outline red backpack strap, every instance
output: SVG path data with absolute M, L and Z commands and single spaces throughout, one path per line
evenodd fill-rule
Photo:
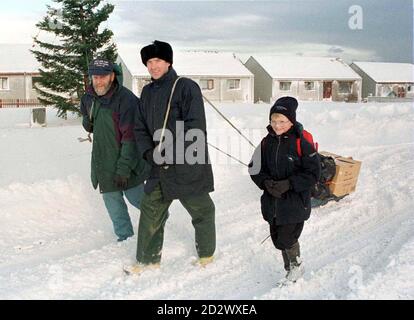
M 313 137 L 311 133 L 303 129 L 301 137 L 303 136 L 304 139 L 311 144 L 316 152 L 318 151 L 318 144 L 313 142 Z M 300 157 L 302 156 L 301 143 L 301 138 L 297 138 L 296 141 L 297 152 Z
M 301 139 L 299 138 L 297 138 L 296 141 L 296 149 L 299 156 L 300 157 L 302 157 L 301 143 Z

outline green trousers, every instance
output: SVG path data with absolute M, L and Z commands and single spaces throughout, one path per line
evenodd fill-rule
M 168 218 L 168 209 L 172 202 L 163 199 L 160 185 L 158 185 L 153 192 L 144 195 L 141 204 L 141 209 L 138 232 L 138 239 L 136 259 L 139 263 L 148 264 L 159 263 L 161 259 L 164 236 L 164 230 L 165 224 Z M 195 245 L 199 257 L 208 257 L 214 254 L 216 244 L 215 221 L 215 207 L 213 202 L 208 193 L 180 199 L 178 199 L 191 216 L 193 225 L 195 230 Z

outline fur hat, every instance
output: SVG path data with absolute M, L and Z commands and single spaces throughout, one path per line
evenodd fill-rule
M 296 110 L 298 106 L 298 102 L 294 97 L 286 96 L 278 99 L 271 108 L 269 116 L 269 120 L 271 119 L 271 115 L 275 113 L 283 114 L 285 116 L 294 124 L 296 123 Z
M 159 58 L 171 64 L 172 66 L 173 60 L 173 52 L 172 47 L 168 43 L 156 40 L 153 42 L 154 43 L 149 45 L 142 48 L 140 53 L 142 61 L 145 66 L 147 65 L 147 61 L 153 58 Z

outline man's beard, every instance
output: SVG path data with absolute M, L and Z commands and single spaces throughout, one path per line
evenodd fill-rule
M 103 96 L 109 91 L 111 87 L 113 82 L 111 82 L 113 81 L 109 82 L 106 86 L 102 87 L 99 88 L 94 85 L 93 86 L 93 87 L 95 91 L 98 96 Z

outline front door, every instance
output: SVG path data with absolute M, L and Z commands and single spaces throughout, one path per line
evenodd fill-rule
M 323 99 L 331 99 L 332 93 L 332 81 L 327 81 L 323 82 Z

